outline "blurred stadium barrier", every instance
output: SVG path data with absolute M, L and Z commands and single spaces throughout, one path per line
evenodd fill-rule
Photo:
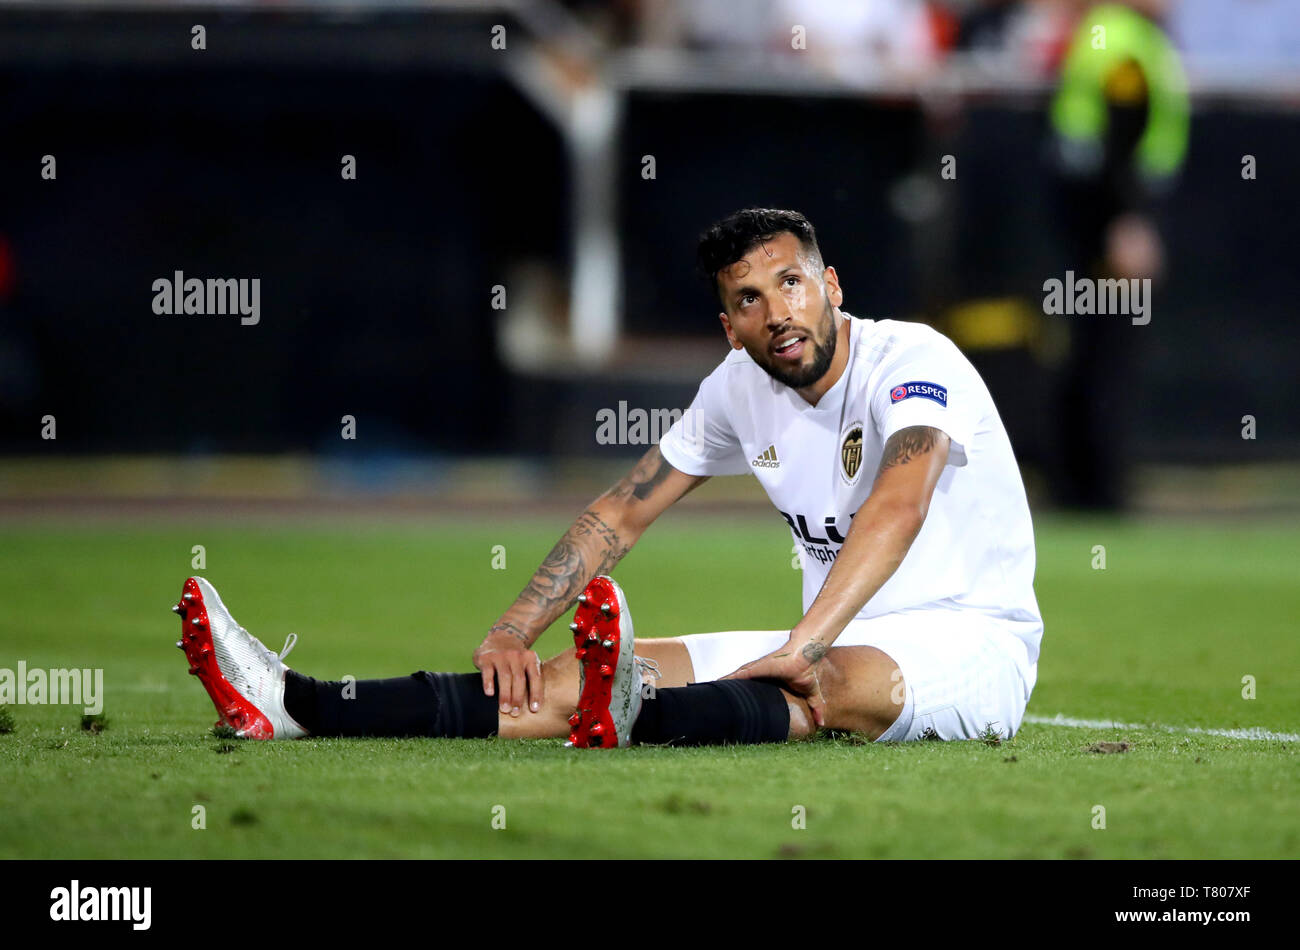
M 1055 401 L 1070 334 L 1041 313 L 1042 281 L 1071 267 L 1072 239 L 1054 195 L 1048 116 L 1059 60 L 1088 5 L 883 2 L 595 5 L 586 3 L 0 4 L 0 440 L 5 490 L 17 490 L 16 459 L 134 454 L 202 459 L 225 453 L 288 455 L 370 474 L 338 483 L 386 484 L 367 459 L 496 457 L 549 468 L 558 460 L 628 458 L 646 445 L 597 442 L 597 414 L 612 407 L 681 408 L 725 350 L 707 290 L 692 273 L 695 234 L 714 217 L 747 203 L 797 207 L 813 220 L 855 315 L 929 320 L 961 343 L 990 382 L 1024 463 L 1046 487 L 1067 439 Z M 1300 338 L 1293 325 L 1300 275 L 1292 258 L 1300 181 L 1288 173 L 1299 145 L 1300 26 L 1293 5 L 1183 0 L 1162 17 L 1185 63 L 1193 113 L 1185 162 L 1174 188 L 1147 207 L 1164 245 L 1152 323 L 1122 336 L 1129 363 L 1104 394 L 1128 420 L 1127 452 L 1144 465 L 1286 463 L 1300 458 L 1300 420 L 1292 411 Z M 158 316 L 150 308 L 152 281 L 180 270 L 201 277 L 259 277 L 264 318 L 254 327 L 220 316 Z M 1241 416 L 1258 414 L 1259 438 L 1241 439 Z M 341 156 L 356 155 L 357 179 L 340 180 Z M 45 414 L 58 418 L 58 440 L 40 439 Z M 40 178 L 44 155 L 58 157 L 57 180 Z M 340 420 L 355 417 L 358 439 L 340 439 Z M 206 49 L 192 49 L 193 24 L 206 25 Z M 957 156 L 956 178 L 937 174 L 946 155 Z M 1257 161 L 1258 179 L 1241 178 L 1245 154 Z

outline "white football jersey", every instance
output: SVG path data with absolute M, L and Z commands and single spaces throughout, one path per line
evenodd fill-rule
M 794 390 L 774 380 L 743 350 L 733 350 L 702 383 L 690 408 L 660 441 L 661 453 L 674 468 L 691 475 L 755 475 L 790 528 L 803 562 L 803 608 L 806 613 L 820 590 L 848 532 L 852 518 L 869 495 L 887 438 L 908 426 L 930 426 L 944 431 L 952 440 L 947 465 L 938 482 L 924 524 L 899 568 L 857 615 L 862 619 L 916 607 L 977 611 L 1000 620 L 1025 642 L 1031 664 L 1036 664 L 1043 627 L 1033 588 L 1035 553 L 1031 519 L 1020 473 L 1006 432 L 988 390 L 975 369 L 950 340 L 922 323 L 850 318 L 850 358 L 842 376 L 814 407 Z

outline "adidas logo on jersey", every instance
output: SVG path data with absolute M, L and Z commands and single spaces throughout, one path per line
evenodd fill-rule
M 780 464 L 775 448 L 774 443 L 750 463 L 753 467 L 778 468 Z

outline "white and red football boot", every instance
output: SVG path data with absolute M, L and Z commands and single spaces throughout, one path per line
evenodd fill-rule
M 288 715 L 284 703 L 285 658 L 296 642 L 296 634 L 290 634 L 281 653 L 277 654 L 265 646 L 237 623 L 226 608 L 214 587 L 203 577 L 190 577 L 185 582 L 180 602 L 172 608 L 182 618 L 182 638 L 176 645 L 183 650 L 190 665 L 189 672 L 197 676 L 214 703 L 223 723 L 233 728 L 239 737 L 262 740 L 298 738 L 307 735 L 306 731 Z
M 602 575 L 593 579 L 579 597 L 574 621 L 570 625 L 580 666 L 580 689 L 577 710 L 568 720 L 572 730 L 567 745 L 584 748 L 610 748 L 630 745 L 632 727 L 640 712 L 642 700 L 642 668 L 652 665 L 635 657 L 633 624 L 622 589 L 610 577 Z

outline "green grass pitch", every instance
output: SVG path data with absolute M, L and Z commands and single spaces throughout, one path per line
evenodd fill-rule
M 879 746 L 849 735 L 781 746 L 576 752 L 555 741 L 387 740 L 224 741 L 212 735 L 215 710 L 173 646 L 180 624 L 168 610 L 190 570 L 191 546 L 205 545 L 206 570 L 241 623 L 274 649 L 296 631 L 295 668 L 325 678 L 391 676 L 419 669 L 468 670 L 471 651 L 565 526 L 562 519 L 493 524 L 467 519 L 408 525 L 312 526 L 232 522 L 191 526 L 0 526 L 0 667 L 103 667 L 108 725 L 99 733 L 82 730 L 80 707 L 11 706 L 12 730 L 0 735 L 0 858 L 739 857 L 1275 858 L 1300 856 L 1300 743 L 1139 728 L 1072 728 L 1033 722 L 998 747 L 974 742 Z M 1030 714 L 1202 728 L 1300 732 L 1299 529 L 1293 525 L 1164 524 L 1046 519 L 1038 519 L 1038 594 L 1048 627 Z M 618 569 L 641 637 L 789 625 L 798 618 L 799 587 L 787 532 L 777 519 L 692 518 L 667 515 Z M 567 645 L 562 622 L 538 643 L 545 656 Z M 1124 754 L 1096 754 L 1087 748 L 1101 739 L 1131 743 Z M 1106 570 L 1093 570 L 1094 545 L 1106 546 Z M 493 545 L 505 545 L 506 569 L 493 569 Z M 1242 698 L 1245 676 L 1255 677 L 1255 699 Z M 204 806 L 206 828 L 194 829 L 195 805 Z M 593 833 L 591 807 L 602 810 L 600 835 Z M 1105 808 L 1105 829 L 1095 828 L 1098 805 Z

